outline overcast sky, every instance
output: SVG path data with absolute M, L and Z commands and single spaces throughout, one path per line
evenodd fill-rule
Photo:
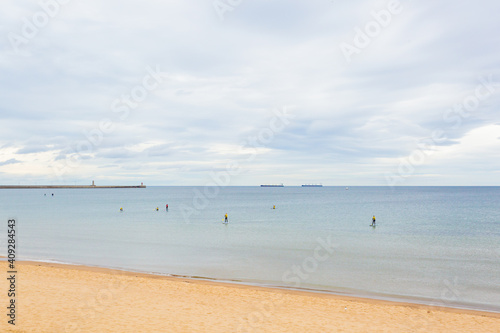
M 232 185 L 257 185 L 265 183 L 343 185 L 500 185 L 500 2 L 496 0 L 390 1 L 276 0 L 110 1 L 49 0 L 39 1 L 3 0 L 0 15 L 0 184 L 86 184 L 94 180 L 99 184 L 206 185 L 216 182 Z

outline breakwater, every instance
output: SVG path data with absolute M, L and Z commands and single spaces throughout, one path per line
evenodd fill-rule
M 111 186 L 113 185 L 108 186 L 86 185 L 0 185 L 0 189 L 86 189 L 119 188 L 123 189 L 124 188 L 146 188 L 146 186 L 144 185 L 120 186 Z

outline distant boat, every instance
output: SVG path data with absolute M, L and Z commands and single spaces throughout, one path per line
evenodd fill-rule
M 262 185 L 259 186 L 263 187 L 284 187 L 284 185 L 282 184 L 266 184 Z
M 349 187 L 346 187 L 345 190 L 349 190 Z
M 302 187 L 323 187 L 323 185 L 321 184 L 306 184 L 302 185 Z

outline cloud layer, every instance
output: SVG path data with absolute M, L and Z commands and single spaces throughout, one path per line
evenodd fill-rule
M 340 4 L 333 1 L 243 1 L 234 6 L 225 1 L 186 2 L 149 0 L 140 3 L 47 0 L 39 2 L 8 0 L 0 14 L 0 122 L 0 184 L 55 183 L 88 183 L 93 179 L 102 184 L 203 185 L 210 181 L 209 173 L 225 169 L 228 163 L 238 163 L 242 171 L 231 179 L 231 185 L 257 185 L 263 183 L 351 185 L 500 185 L 500 83 L 500 24 L 497 18 L 500 2 L 491 0 L 426 2 L 362 1 Z M 286 121 L 276 118 L 277 111 L 291 115 Z M 227 4 L 231 10 L 222 11 L 213 4 Z

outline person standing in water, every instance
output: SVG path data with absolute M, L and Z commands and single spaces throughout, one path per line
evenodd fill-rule
M 225 217 L 225 223 L 228 223 L 228 216 L 226 212 Z
M 376 224 L 376 219 L 374 215 L 373 214 L 372 220 L 372 224 L 370 225 L 375 226 Z
M 166 204 L 166 210 L 168 213 L 168 204 Z

